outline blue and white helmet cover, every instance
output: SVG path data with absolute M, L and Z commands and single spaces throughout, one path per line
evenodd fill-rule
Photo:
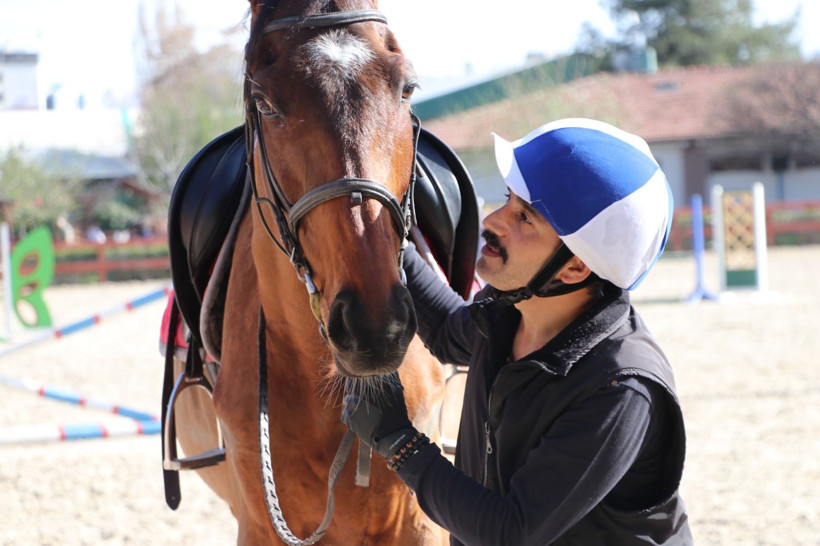
M 639 285 L 662 253 L 667 241 L 673 214 L 673 199 L 666 177 L 643 139 L 600 121 L 578 118 L 554 121 L 536 129 L 520 140 L 509 142 L 493 133 L 496 161 L 506 184 L 515 194 L 533 205 L 551 225 L 569 249 L 600 277 L 622 288 L 633 290 Z

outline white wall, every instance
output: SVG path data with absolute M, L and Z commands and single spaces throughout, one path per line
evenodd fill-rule
M 681 144 L 669 143 L 657 143 L 650 146 L 652 152 L 666 176 L 670 186 L 673 195 L 675 207 L 688 206 L 689 202 L 686 196 L 684 158 L 684 152 Z
M 769 169 L 765 171 L 740 171 L 712 173 L 707 183 L 711 193 L 712 186 L 721 185 L 726 191 L 739 190 L 750 190 L 753 184 L 758 181 L 763 183 L 766 202 L 780 200 L 779 190 L 778 175 Z M 796 170 L 792 167 L 783 174 L 783 192 L 782 201 L 820 200 L 820 167 Z
M 785 173 L 785 200 L 820 200 L 820 166 L 817 167 L 798 170 L 790 170 Z
M 116 109 L 95 109 L 91 110 L 54 110 L 28 111 L 12 110 L 0 111 L 0 153 L 17 146 L 29 151 L 35 151 L 49 148 L 66 149 L 106 156 L 124 156 L 127 151 L 128 140 L 127 127 L 133 127 L 137 114 L 136 110 L 124 111 Z
M 20 62 L 0 62 L 0 106 L 0 110 L 9 108 L 20 109 L 36 109 L 38 105 L 37 90 L 36 63 Z

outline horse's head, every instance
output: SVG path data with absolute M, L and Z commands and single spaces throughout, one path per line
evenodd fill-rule
M 381 375 L 395 370 L 401 363 L 417 325 L 409 293 L 403 285 L 399 263 L 415 149 L 409 99 L 416 85 L 415 74 L 374 4 L 365 0 L 297 0 L 291 1 L 251 0 L 251 35 L 246 51 L 246 97 L 249 152 L 257 204 L 255 227 L 263 229 L 292 256 L 299 276 L 306 276 L 312 307 L 341 373 L 352 376 Z M 254 255 L 273 252 L 271 240 L 255 237 Z

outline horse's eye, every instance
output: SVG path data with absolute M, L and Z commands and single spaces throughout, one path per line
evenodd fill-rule
M 402 102 L 409 102 L 414 92 L 418 87 L 418 83 L 414 81 L 410 81 L 403 86 L 402 93 Z
M 277 116 L 278 112 L 276 109 L 267 98 L 260 96 L 255 96 L 254 100 L 256 108 L 261 115 L 267 117 Z

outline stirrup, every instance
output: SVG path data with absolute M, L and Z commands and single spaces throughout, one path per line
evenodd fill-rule
M 216 425 L 217 435 L 217 447 L 187 458 L 178 458 L 177 453 L 174 406 L 178 396 L 186 389 L 192 387 L 198 387 L 204 389 L 213 399 L 213 388 L 210 382 L 204 375 L 190 379 L 184 370 L 179 376 L 172 391 L 166 414 L 166 425 L 163 437 L 164 452 L 163 463 L 163 469 L 175 471 L 184 470 L 191 470 L 216 465 L 225 460 L 226 454 L 220 426 L 217 419 Z

